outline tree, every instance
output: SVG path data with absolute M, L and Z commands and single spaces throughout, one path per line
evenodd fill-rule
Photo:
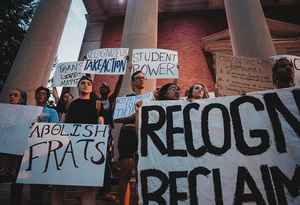
M 32 18 L 35 13 L 37 7 L 40 0 L 6 0 L 1 2 L 0 9 L 0 37 L 1 35 L 0 42 L 1 53 L 0 58 L 0 64 L 1 68 L 0 75 L 0 92 L 1 92 L 8 75 L 12 66 L 14 60 L 16 56 L 30 23 Z

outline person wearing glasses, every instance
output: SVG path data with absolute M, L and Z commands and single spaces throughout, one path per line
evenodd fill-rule
M 165 85 L 161 87 L 161 88 L 158 95 L 157 100 L 179 100 L 180 96 L 182 93 L 179 87 L 174 83 L 169 83 Z
M 120 173 L 119 192 L 120 203 L 121 205 L 125 204 L 129 204 L 130 198 L 130 182 L 132 167 L 132 161 L 134 158 L 137 151 L 138 141 L 135 131 L 135 113 L 130 116 L 114 120 L 115 123 L 123 123 L 122 127 L 120 131 L 118 146 L 121 171 Z M 126 96 L 126 97 L 140 95 L 145 94 L 146 78 L 142 71 L 138 70 L 132 74 L 131 79 L 131 84 L 134 89 L 134 93 Z M 135 192 L 135 200 L 137 200 L 137 196 Z M 137 162 L 136 158 L 135 160 L 136 164 Z
M 196 83 L 192 85 L 188 91 L 187 100 L 191 102 L 194 100 L 204 99 L 209 98 L 209 95 L 207 87 L 203 84 L 199 83 Z

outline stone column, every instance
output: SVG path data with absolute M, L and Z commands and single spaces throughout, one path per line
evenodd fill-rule
M 84 36 L 83 39 L 80 52 L 78 57 L 78 61 L 81 61 L 83 56 L 84 56 L 90 51 L 95 49 L 99 49 L 101 46 L 102 39 L 104 30 L 105 22 L 107 19 L 107 15 L 105 14 L 87 14 L 86 17 L 87 23 Z M 61 93 L 70 92 L 74 97 L 74 99 L 79 97 L 78 90 L 77 88 L 63 88 L 63 92 Z M 91 76 L 93 80 L 94 75 L 91 75 Z
M 132 49 L 153 48 L 157 48 L 157 41 L 158 19 L 158 0 L 128 0 L 126 13 L 124 26 L 121 47 L 124 48 L 129 48 L 129 55 L 132 56 Z M 130 72 L 126 72 L 122 86 L 120 96 L 127 94 L 132 93 L 131 85 Z M 156 79 L 147 80 L 145 89 L 146 93 L 151 92 L 155 89 L 156 83 Z
M 241 56 L 263 58 L 267 58 L 276 55 L 276 53 L 269 30 L 266 21 L 261 5 L 260 0 L 224 0 L 225 7 L 227 18 L 231 41 L 234 55 Z
M 19 50 L 0 97 L 0 102 L 7 102 L 9 92 L 14 88 L 19 88 L 24 90 L 28 96 L 27 104 L 31 105 L 35 104 L 34 93 L 37 88 L 42 85 L 46 85 L 50 74 L 61 37 L 72 0 L 41 0 L 25 37 Z M 47 73 L 47 80 L 45 80 L 46 76 L 45 73 Z

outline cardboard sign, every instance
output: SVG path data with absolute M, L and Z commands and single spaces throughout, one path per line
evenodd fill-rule
M 84 74 L 80 72 L 82 65 L 83 67 L 84 61 L 77 61 L 75 62 L 66 62 L 60 63 L 58 64 L 54 74 L 52 85 L 52 87 L 77 87 L 78 82 L 80 79 Z
M 103 186 L 108 134 L 109 130 L 108 127 L 104 125 L 90 124 L 69 124 L 41 123 L 36 123 L 31 132 L 28 139 L 28 147 L 25 152 L 18 177 L 17 183 L 46 184 L 65 185 L 92 186 Z
M 43 108 L 36 106 L 19 105 L 9 104 L 4 104 L 0 103 L 0 152 L 3 153 L 19 155 L 23 155 L 27 144 L 27 139 L 30 133 L 30 126 L 33 122 L 37 121 L 37 119 Z
M 152 93 L 148 93 L 141 95 L 126 97 L 118 97 L 116 100 L 115 110 L 114 115 L 114 119 L 118 119 L 120 118 L 127 117 L 135 113 L 135 105 L 138 101 L 142 100 L 144 101 L 148 101 L 152 100 L 152 97 L 153 93 L 151 92 Z
M 133 49 L 132 60 L 133 67 L 132 68 L 132 75 L 136 70 L 141 70 L 145 75 L 148 79 L 165 78 L 174 78 L 178 79 L 178 71 L 177 67 L 178 61 L 178 53 L 175 51 L 160 49 Z
M 120 74 L 124 75 L 126 71 L 126 67 L 127 63 L 126 57 L 128 54 L 129 49 L 127 48 L 108 48 L 104 49 L 98 49 L 90 51 L 87 55 L 88 57 L 83 66 L 81 71 L 84 73 L 98 74 L 107 75 L 120 75 Z
M 272 78 L 272 70 L 273 60 L 269 59 L 265 59 L 245 57 L 236 56 L 220 53 L 216 53 L 216 67 L 217 77 L 218 93 L 219 97 L 226 96 L 240 95 L 244 93 L 274 89 Z
M 245 96 L 237 96 L 200 100 L 196 100 L 191 103 L 184 101 L 154 101 L 144 102 L 139 113 L 139 139 L 138 152 L 139 156 L 138 177 L 139 204 L 249 204 L 300 204 L 299 182 L 300 176 L 300 116 L 299 112 L 300 106 L 300 87 L 287 89 L 265 91 L 253 93 L 249 93 Z
M 295 70 L 295 74 L 294 79 L 295 86 L 300 86 L 300 58 L 299 56 L 287 55 L 279 55 L 275 56 L 272 56 L 272 58 L 274 58 L 278 60 L 279 59 L 284 57 L 291 61 L 291 62 L 293 65 Z

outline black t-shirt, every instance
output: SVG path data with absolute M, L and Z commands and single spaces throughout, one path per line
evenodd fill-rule
M 111 97 L 105 99 L 103 98 L 98 98 L 97 100 L 101 102 L 104 112 L 104 124 L 109 125 L 110 125 L 112 129 L 114 128 L 113 117 L 114 108 L 112 104 L 112 96 L 109 96 Z
M 94 100 L 88 99 L 75 99 L 70 105 L 68 110 L 67 115 L 66 123 L 75 123 L 94 124 L 98 124 L 98 117 L 100 116 L 104 117 L 103 105 L 99 111 L 99 115 L 97 114 L 96 103 Z
M 59 100 L 57 105 L 56 110 L 58 114 L 59 118 L 60 119 L 63 113 L 66 113 L 66 103 L 64 103 L 60 100 Z

